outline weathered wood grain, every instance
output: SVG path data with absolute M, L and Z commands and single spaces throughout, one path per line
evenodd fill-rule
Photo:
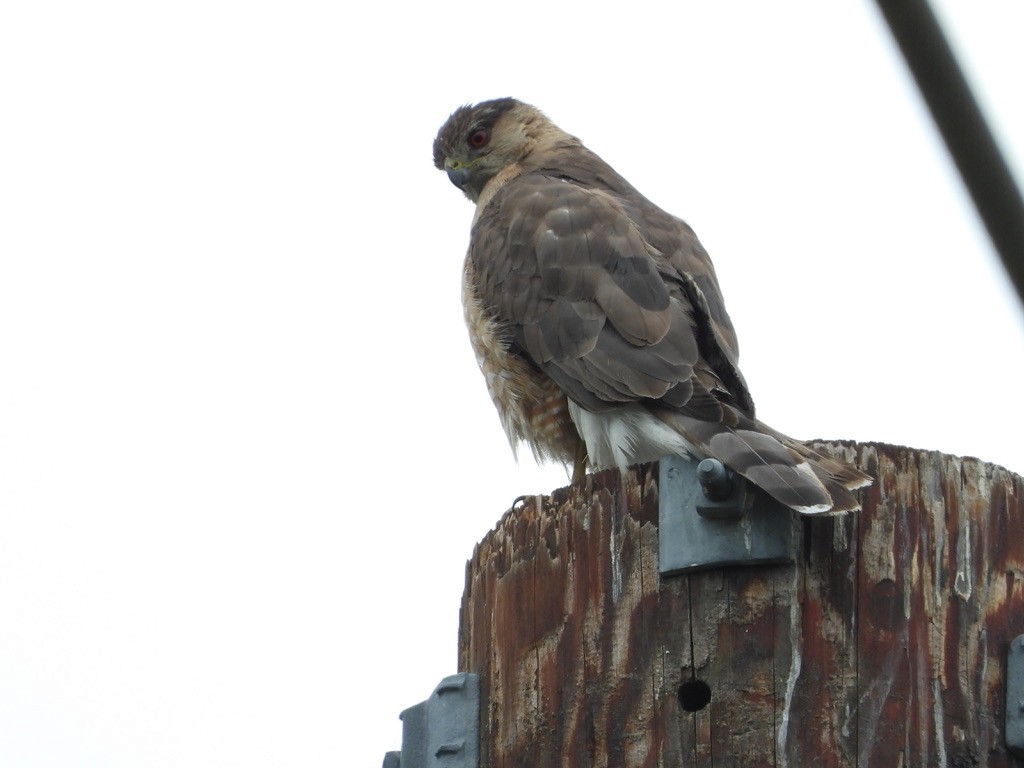
M 656 465 L 642 466 L 622 479 L 613 471 L 589 477 L 584 484 L 530 499 L 507 514 L 476 548 L 469 563 L 460 626 L 460 669 L 481 673 L 483 768 L 682 766 L 1014 766 L 1003 742 L 1005 654 L 1009 639 L 1024 631 L 1024 481 L 1006 470 L 974 460 L 885 445 L 822 444 L 825 449 L 849 459 L 879 479 L 864 495 L 864 510 L 858 515 L 805 521 L 801 553 L 795 566 L 760 566 L 716 570 L 663 579 L 658 574 Z M 713 694 L 709 706 L 690 714 L 679 704 L 679 687 L 693 677 L 707 682 Z

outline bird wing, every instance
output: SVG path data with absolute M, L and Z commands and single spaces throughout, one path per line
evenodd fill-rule
M 474 227 L 470 253 L 481 299 L 507 327 L 513 343 L 583 408 L 596 412 L 637 400 L 657 400 L 689 414 L 713 420 L 721 417 L 721 407 L 708 388 L 722 381 L 703 359 L 701 345 L 722 346 L 713 351 L 723 360 L 735 360 L 735 352 L 715 340 L 707 300 L 697 284 L 672 263 L 673 253 L 665 254 L 649 243 L 625 204 L 615 194 L 548 173 L 529 173 L 505 185 L 478 217 Z
M 509 181 L 480 212 L 473 229 L 470 253 L 478 296 L 504 330 L 513 347 L 547 375 L 580 407 L 596 413 L 640 400 L 650 413 L 707 454 L 718 458 L 783 503 L 808 514 L 857 508 L 851 491 L 869 480 L 857 470 L 839 471 L 797 442 L 759 422 L 736 362 L 735 338 L 708 258 L 689 228 L 638 196 L 632 198 L 561 175 L 534 172 Z M 677 221 L 674 239 L 667 228 Z

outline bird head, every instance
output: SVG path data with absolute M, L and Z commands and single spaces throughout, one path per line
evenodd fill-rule
M 556 136 L 572 139 L 557 128 L 536 108 L 511 98 L 501 98 L 461 107 L 450 116 L 438 133 L 433 146 L 433 156 L 435 167 L 446 172 L 450 180 L 473 202 L 477 202 L 486 184 L 508 166 L 523 162 L 538 148 Z

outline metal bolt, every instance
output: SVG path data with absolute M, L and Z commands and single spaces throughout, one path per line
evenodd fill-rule
M 712 501 L 722 501 L 729 497 L 733 490 L 733 483 L 729 472 L 720 460 L 708 458 L 700 462 L 697 468 L 697 477 L 705 496 Z

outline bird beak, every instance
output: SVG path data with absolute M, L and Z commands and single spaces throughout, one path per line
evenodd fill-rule
M 445 164 L 445 169 L 448 177 L 455 186 L 463 191 L 469 180 L 470 172 L 466 167 L 458 162 L 450 159 L 446 159 Z

